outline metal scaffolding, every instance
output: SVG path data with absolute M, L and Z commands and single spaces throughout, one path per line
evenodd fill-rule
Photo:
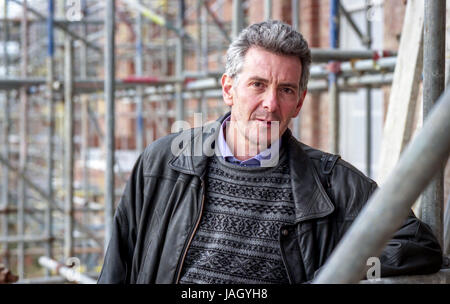
M 220 78 L 224 69 L 224 54 L 229 44 L 249 22 L 250 0 L 141 0 L 105 1 L 79 0 L 80 6 L 69 7 L 61 0 L 3 0 L 3 18 L 1 24 L 1 63 L 5 71 L 0 76 L 0 150 L 0 261 L 20 276 L 20 283 L 39 283 L 65 282 L 68 270 L 63 266 L 73 257 L 79 258 L 83 274 L 79 283 L 92 283 L 98 275 L 111 232 L 114 211 L 134 160 L 154 140 L 169 133 L 174 120 L 193 121 L 194 113 L 202 112 L 204 123 L 228 111 L 221 101 Z M 329 96 L 330 124 L 330 151 L 339 153 L 340 92 L 366 91 L 366 173 L 370 176 L 372 136 L 371 90 L 392 84 L 397 58 L 396 51 L 371 50 L 371 25 L 368 21 L 364 31 L 356 25 L 350 12 L 338 0 L 330 2 L 330 45 L 326 48 L 312 48 L 313 63 L 308 91 Z M 339 18 L 346 19 L 363 44 L 365 49 L 339 49 Z M 434 202 L 424 197 L 423 209 L 430 210 L 428 220 L 443 240 L 443 201 Z M 291 0 L 291 25 L 302 31 L 300 1 Z M 274 1 L 263 1 L 261 20 L 276 18 Z M 303 118 L 293 120 L 293 134 L 301 139 Z M 430 89 L 430 108 L 443 88 Z M 39 262 L 44 268 L 34 271 L 30 261 Z M 436 42 L 431 41 L 425 51 L 434 51 Z M 437 82 L 424 74 L 424 84 Z M 445 67 L 442 62 L 435 62 L 435 66 Z M 448 211 L 444 223 L 449 222 Z
M 450 152 L 450 135 L 448 131 L 450 127 L 450 89 L 436 102 L 436 106 L 430 114 L 420 132 L 405 150 L 397 165 L 386 182 L 371 198 L 322 269 L 314 283 L 356 283 L 362 278 L 368 258 L 372 256 L 376 257 L 381 253 L 387 242 L 406 219 L 415 200 L 427 185 L 437 170 L 441 167 L 444 160 L 448 159 Z M 429 153 L 427 157 L 421 157 L 426 154 L 430 146 L 433 147 L 433 153 Z M 410 183 L 405 183 L 406 179 Z

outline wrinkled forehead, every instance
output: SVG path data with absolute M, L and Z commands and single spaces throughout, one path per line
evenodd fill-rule
M 244 57 L 238 75 L 243 73 L 248 76 L 249 75 L 264 77 L 275 77 L 284 81 L 296 82 L 300 82 L 302 70 L 301 60 L 297 56 L 283 55 L 260 48 L 253 47 L 248 50 Z

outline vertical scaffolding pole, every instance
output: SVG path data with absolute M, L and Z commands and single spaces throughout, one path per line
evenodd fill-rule
M 89 97 L 86 93 L 80 96 L 81 108 L 81 144 L 80 155 L 83 167 L 82 176 L 82 183 L 84 206 L 88 206 L 89 198 L 89 171 L 88 167 L 89 155 Z M 80 41 L 80 51 L 79 55 L 80 61 L 80 77 L 84 79 L 88 78 L 88 55 L 86 42 Z M 86 18 L 87 14 L 87 7 L 86 0 L 82 0 L 81 4 L 82 6 L 83 18 Z M 87 37 L 88 30 L 86 23 L 82 23 L 81 28 L 82 36 Z M 88 226 L 89 220 L 89 212 L 85 212 L 83 215 L 83 223 Z
M 9 92 L 5 90 L 4 97 L 3 113 L 2 144 L 2 154 L 3 158 L 9 160 L 9 143 L 10 121 L 10 109 Z M 9 57 L 7 48 L 7 44 L 9 40 L 9 32 L 8 11 L 8 0 L 4 0 L 4 14 L 3 26 L 4 30 L 3 35 L 3 63 L 5 67 L 5 76 L 8 77 L 9 73 Z M 9 205 L 9 170 L 8 166 L 4 165 L 2 167 L 2 195 L 0 204 L 1 208 L 7 209 Z M 1 214 L 2 233 L 5 238 L 9 235 L 9 220 L 8 213 Z M 3 263 L 7 269 L 9 267 L 9 245 L 7 241 L 3 245 L 4 252 Z
M 203 27 L 203 0 L 197 0 L 196 3 L 196 24 L 197 36 L 196 53 L 196 57 L 197 71 L 199 72 L 203 70 L 202 68 L 203 60 L 202 45 L 203 37 L 202 33 Z M 199 97 L 198 99 L 197 108 L 197 112 L 201 112 L 202 110 L 203 92 L 201 92 Z
M 114 212 L 114 203 L 115 199 L 114 190 L 115 181 L 114 170 L 115 134 L 114 135 L 115 117 L 115 103 L 114 105 L 115 93 L 115 0 L 107 0 L 106 4 L 105 25 L 105 31 L 106 39 L 104 55 L 105 75 L 105 87 L 106 117 L 106 136 L 105 140 L 106 146 L 106 163 L 105 196 L 105 245 L 104 250 L 106 251 L 111 235 Z
M 206 6 L 203 6 L 201 13 L 201 33 L 202 31 L 201 40 L 201 51 L 202 57 L 201 70 L 206 73 L 209 71 L 209 38 L 208 34 L 209 30 L 208 19 L 208 14 Z M 205 116 L 203 121 L 207 122 L 208 112 L 208 101 L 205 97 L 205 91 L 201 90 L 200 92 L 201 96 L 200 100 L 201 106 L 201 113 Z
M 300 27 L 299 22 L 299 0 L 291 0 L 292 16 L 292 25 L 294 29 L 298 31 Z
M 208 98 L 205 97 L 205 95 L 204 91 L 201 91 L 201 112 L 203 115 L 203 122 L 207 122 L 208 120 L 209 113 L 208 102 Z
M 160 110 L 163 116 L 162 119 L 161 129 L 165 131 L 163 135 L 167 134 L 170 132 L 169 127 L 168 113 L 168 101 L 165 97 L 160 100 Z M 164 87 L 162 86 L 158 86 L 157 88 L 156 86 L 156 91 L 160 93 L 161 96 L 164 96 Z M 159 128 L 156 128 L 156 134 L 158 134 L 158 132 Z
M 57 48 L 56 51 L 55 62 L 57 63 L 56 66 L 57 68 L 56 75 L 64 75 L 64 55 L 60 52 L 62 52 L 61 48 Z M 56 0 L 56 19 L 63 20 L 65 19 L 65 1 L 67 0 Z M 57 44 L 62 45 L 64 44 L 65 38 L 66 33 L 63 31 L 56 31 L 56 38 L 55 40 Z M 63 149 L 60 150 L 63 151 Z
M 139 152 L 143 152 L 144 148 L 144 139 L 143 116 L 143 87 L 138 85 L 136 88 L 136 147 Z M 136 31 L 136 56 L 135 61 L 136 69 L 136 73 L 139 77 L 143 75 L 143 54 L 142 31 L 142 15 L 139 10 L 137 14 Z
M 142 23 L 143 29 L 146 29 L 145 36 L 143 33 L 142 36 L 142 42 L 143 50 L 142 48 L 143 56 L 143 61 L 142 65 L 145 69 L 146 66 L 145 72 L 151 75 L 155 74 L 155 63 L 157 62 L 156 58 L 153 57 L 155 56 L 144 56 L 144 48 L 147 44 L 147 40 L 150 45 L 153 40 L 157 31 L 157 30 L 154 29 L 159 29 L 159 26 L 155 25 L 154 23 L 150 22 L 144 18 L 143 18 Z M 148 40 L 144 39 L 147 37 L 151 38 Z M 145 127 L 143 130 L 145 134 Z M 145 17 L 144 14 L 142 17 Z
M 21 240 L 18 244 L 17 251 L 17 259 L 18 265 L 17 272 L 20 280 L 24 278 L 24 252 L 25 254 L 24 242 L 22 241 L 25 231 L 24 209 L 26 204 L 26 187 L 24 179 L 19 179 L 18 190 L 18 202 L 17 223 L 18 227 L 17 232 L 21 239 Z M 28 159 L 27 150 L 28 124 L 28 104 L 27 87 L 24 86 L 20 88 L 20 121 L 19 123 L 20 135 L 19 171 L 22 173 L 26 173 L 27 157 Z M 27 2 L 26 0 L 22 2 L 23 4 L 23 8 L 21 24 L 21 77 L 27 77 L 28 55 L 28 31 L 27 8 Z
M 209 41 L 208 33 L 209 31 L 208 18 L 208 14 L 205 6 L 204 8 L 204 5 L 201 11 L 201 33 L 202 31 L 201 38 L 201 54 L 202 58 L 201 69 L 204 72 L 208 72 L 209 68 L 209 45 L 208 47 Z
M 334 73 L 329 73 L 329 100 L 330 122 L 329 126 L 330 142 L 329 141 L 330 149 L 329 147 L 330 152 L 335 154 L 339 153 L 340 114 L 339 103 L 338 74 Z M 334 49 L 338 48 L 339 40 L 339 0 L 331 0 L 330 5 L 330 47 Z
M 161 52 L 161 71 L 162 75 L 167 76 L 169 75 L 169 50 L 167 42 L 168 40 L 168 31 L 167 27 L 162 27 L 161 30 L 162 41 Z M 167 131 L 168 119 L 168 101 L 165 99 L 161 99 L 159 102 L 159 106 L 161 113 L 162 125 L 162 129 Z M 152 142 L 156 136 L 154 134 L 158 132 L 158 128 L 155 128 L 148 132 L 146 137 L 148 143 Z M 162 6 L 164 19 L 168 21 L 168 1 L 163 1 Z M 161 91 L 161 96 L 163 96 L 163 88 L 159 87 L 156 87 L 156 91 Z M 153 107 L 153 103 L 148 103 L 146 108 Z
M 80 54 L 79 52 L 80 58 L 80 77 L 85 80 L 88 76 L 88 59 L 87 45 L 85 41 L 80 40 Z M 82 14 L 83 18 L 86 18 L 87 14 L 87 5 L 86 0 L 81 0 L 81 4 Z M 87 24 L 88 23 L 84 22 L 81 25 L 81 36 L 83 37 L 87 37 L 88 31 Z
M 219 6 L 218 9 L 219 14 L 222 16 L 224 15 L 224 0 L 217 0 L 218 6 Z M 220 53 L 223 49 L 223 40 L 219 40 L 217 44 L 218 50 L 220 50 Z M 225 56 L 219 56 L 218 61 L 218 63 L 224 65 L 224 61 L 223 57 Z M 228 41 L 227 45 L 231 40 L 227 32 L 227 35 L 224 35 L 225 39 Z M 223 31 L 221 32 L 226 33 L 226 31 Z
M 168 37 L 168 30 L 165 26 L 161 28 L 162 39 L 161 58 L 161 70 L 162 75 L 167 76 L 168 76 L 168 47 L 167 43 Z M 168 5 L 167 1 L 163 1 L 163 9 L 164 19 L 167 20 L 168 18 Z
M 64 258 L 67 259 L 73 256 L 73 198 L 74 158 L 74 143 L 73 138 L 74 132 L 73 119 L 74 121 L 73 104 L 73 43 L 72 38 L 66 34 L 65 41 L 64 86 L 64 93 L 65 111 L 64 115 L 65 129 L 65 157 L 64 164 L 66 169 L 65 172 L 65 202 L 64 221 L 65 225 L 64 234 Z
M 299 31 L 299 0 L 293 0 L 291 1 L 292 15 L 292 26 L 295 30 Z M 300 119 L 301 111 L 296 118 L 293 119 L 293 134 L 298 140 L 300 137 Z
M 244 26 L 242 2 L 242 0 L 233 0 L 232 7 L 232 15 L 233 13 L 232 22 L 232 39 L 234 39 L 237 37 Z
M 169 61 L 168 53 L 169 53 L 167 42 L 168 38 L 168 30 L 166 26 L 161 28 L 162 39 L 163 41 L 161 51 L 161 63 L 162 75 L 167 76 L 169 75 L 168 65 L 169 65 L 168 61 Z M 167 131 L 168 121 L 168 100 L 162 99 L 160 102 L 160 108 L 162 113 L 163 129 Z M 163 12 L 165 20 L 168 20 L 168 1 L 163 1 Z M 154 137 L 154 132 L 152 129 L 151 134 L 152 141 Z M 163 91 L 159 86 L 157 90 Z M 150 103 L 149 106 L 153 106 Z M 156 127 L 156 132 L 158 130 Z
M 54 0 L 48 0 L 48 7 L 47 30 L 48 31 L 47 74 L 47 86 L 49 114 L 48 139 L 47 170 L 47 189 L 49 197 L 53 199 L 53 195 L 54 191 L 53 186 L 53 178 L 54 166 L 53 162 L 54 146 L 53 141 L 55 126 L 55 111 L 53 87 L 54 77 L 54 26 L 53 22 L 54 16 Z M 53 233 L 52 228 L 52 207 L 50 202 L 48 202 L 45 215 L 45 233 L 48 238 L 48 241 L 46 245 L 46 256 L 52 259 L 52 237 Z M 46 269 L 46 276 L 50 276 L 50 272 Z
M 60 80 L 64 75 L 64 50 L 65 32 L 61 30 L 55 30 L 54 32 L 55 44 L 59 46 L 54 49 L 54 75 L 57 75 Z M 64 162 L 64 127 L 63 122 L 60 117 L 56 117 L 56 126 L 62 125 L 60 127 L 56 127 L 55 132 L 56 137 L 61 139 L 60 145 L 55 145 L 56 149 L 55 150 L 55 159 L 59 159 L 59 163 L 55 163 L 55 169 L 59 168 L 63 177 L 65 176 L 65 166 L 59 164 Z M 55 9 L 54 16 L 56 20 L 66 20 L 65 11 L 65 0 L 55 0 Z M 61 181 L 59 187 L 65 188 L 65 179 L 61 177 Z M 64 96 L 59 99 L 63 100 Z M 62 91 L 62 96 L 64 93 Z
M 432 1 L 425 1 L 424 36 L 424 55 L 423 73 L 424 77 L 423 82 L 423 119 L 425 120 L 444 89 L 445 83 L 445 24 L 446 4 L 446 0 L 436 0 Z M 444 190 L 443 186 L 444 176 L 444 165 L 443 163 L 429 185 L 422 194 L 421 201 L 421 219 L 430 226 L 442 247 L 443 245 L 443 220 Z
M 264 20 L 268 20 L 272 19 L 272 0 L 265 0 L 264 3 Z
M 366 90 L 366 175 L 370 177 L 371 175 L 372 151 L 372 108 L 371 87 L 367 85 Z M 366 17 L 366 34 L 367 39 L 366 46 L 367 49 L 371 49 L 372 38 L 371 21 Z M 368 12 L 370 11 L 371 7 L 370 1 L 366 1 L 366 16 L 368 16 Z
M 197 0 L 196 3 L 196 18 L 197 16 L 196 22 L 197 38 L 196 51 L 196 55 L 197 71 L 201 71 L 202 67 L 202 43 L 201 45 L 202 37 L 202 12 L 203 0 Z
M 182 77 L 184 68 L 184 52 L 183 39 L 184 35 L 178 35 L 176 42 L 176 75 L 179 79 Z M 175 85 L 176 90 L 175 94 L 176 110 L 176 120 L 184 120 L 185 114 L 185 109 L 184 101 L 182 97 L 182 90 L 183 86 L 182 82 L 177 82 Z M 178 10 L 176 26 L 179 30 L 183 27 L 184 13 L 185 5 L 183 0 L 178 0 Z
M 90 212 L 85 209 L 89 207 L 90 194 L 89 179 L 89 170 L 88 166 L 89 158 L 89 111 L 90 95 L 85 94 L 80 95 L 81 107 L 81 145 L 80 154 L 83 168 L 82 171 L 82 186 L 85 211 L 83 212 L 81 222 L 87 227 L 89 227 L 90 219 Z M 80 41 L 80 77 L 84 79 L 88 78 L 88 58 L 87 45 L 84 41 Z M 88 14 L 87 7 L 87 0 L 82 0 L 81 3 L 83 18 L 86 18 Z M 83 22 L 81 25 L 81 37 L 87 37 L 88 31 L 87 23 Z M 82 263 L 86 264 L 88 272 L 90 270 L 88 260 L 89 254 L 84 254 L 82 257 Z M 82 240 L 82 245 L 85 249 L 89 247 L 89 242 L 86 240 Z
M 85 227 L 89 227 L 90 219 L 90 212 L 88 211 L 89 205 L 90 196 L 89 185 L 89 170 L 88 166 L 89 156 L 89 95 L 80 95 L 81 105 L 81 158 L 83 166 L 82 176 L 83 182 L 82 186 L 83 192 L 83 203 L 84 209 L 81 220 Z M 87 248 L 89 247 L 87 240 L 81 240 L 82 247 Z M 87 265 L 87 259 L 86 257 L 90 255 L 86 253 L 83 257 L 83 262 Z

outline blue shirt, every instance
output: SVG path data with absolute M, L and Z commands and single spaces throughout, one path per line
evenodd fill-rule
M 255 156 L 248 159 L 242 161 L 234 157 L 234 156 L 227 143 L 226 142 L 224 134 L 226 127 L 226 123 L 232 119 L 230 114 L 223 122 L 220 129 L 218 137 L 218 145 L 219 151 L 221 155 L 227 162 L 247 167 L 261 167 L 261 160 L 266 160 L 271 158 L 270 149 L 266 149 Z M 279 138 L 278 142 L 279 140 L 281 145 L 281 142 Z

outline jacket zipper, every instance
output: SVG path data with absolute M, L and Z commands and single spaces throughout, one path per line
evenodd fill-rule
M 175 284 L 178 284 L 180 279 L 182 269 L 187 253 L 189 247 L 197 230 L 202 216 L 204 204 L 205 194 L 205 189 L 203 188 L 204 184 L 203 180 L 201 186 L 203 190 L 201 206 L 200 213 L 193 231 L 190 237 L 182 257 L 180 265 L 178 271 L 177 278 Z

